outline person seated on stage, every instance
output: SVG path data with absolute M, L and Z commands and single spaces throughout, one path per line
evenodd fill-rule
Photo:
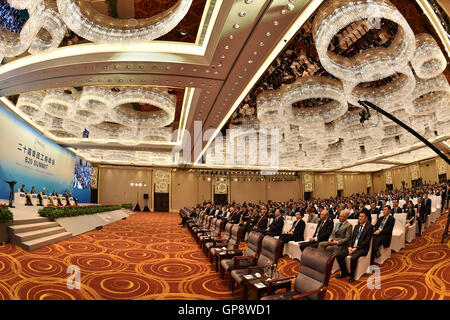
M 351 237 L 352 233 L 352 226 L 347 220 L 350 214 L 348 210 L 342 210 L 339 215 L 339 222 L 336 227 L 327 241 L 320 242 L 318 248 L 334 252 L 336 255 L 343 254 L 347 251 L 348 243 Z
M 340 254 L 336 256 L 336 258 L 340 267 L 341 273 L 339 276 L 336 276 L 337 279 L 347 277 L 349 277 L 349 281 L 351 284 L 354 280 L 354 275 L 359 257 L 367 255 L 370 247 L 370 242 L 372 238 L 374 230 L 372 224 L 368 223 L 368 213 L 363 212 L 358 216 L 359 223 L 354 227 L 350 241 L 350 245 L 347 250 Z M 350 269 L 350 273 L 348 273 L 346 268 L 345 259 L 347 256 L 351 256 Z
M 69 196 L 66 190 L 63 195 L 64 199 L 65 197 L 66 203 L 65 205 L 67 206 L 70 206 Z
M 78 199 L 74 197 L 73 197 L 71 192 L 69 192 L 69 198 L 72 198 L 75 203 L 75 206 L 79 205 L 78 204 Z
M 308 214 L 307 218 L 306 223 L 317 223 L 319 222 L 319 218 L 314 214 L 314 210 L 315 211 L 313 207 L 308 207 L 306 210 L 307 216 Z
M 46 195 L 47 195 L 46 192 L 46 188 L 44 187 L 41 193 L 38 194 L 37 197 L 39 201 L 38 207 L 39 206 L 43 206 L 43 196 Z
M 31 197 L 32 194 L 36 194 L 35 189 L 35 188 L 33 185 L 32 188 L 30 192 L 26 194 L 26 204 L 24 205 L 31 206 L 32 206 Z
M 25 189 L 25 185 L 23 184 L 21 188 L 20 187 L 19 192 L 26 193 Z
M 407 215 L 406 219 L 405 230 L 407 232 L 409 228 L 410 225 L 411 227 L 414 223 L 416 215 L 416 213 L 413 202 L 410 199 L 407 204 L 406 203 L 407 207 L 404 211 Z
M 56 193 L 56 189 L 54 189 L 54 190 L 50 195 L 51 197 L 55 196 L 57 199 L 57 201 L 59 206 L 63 206 L 62 202 L 61 201 L 57 192 Z M 57 205 L 55 204 L 53 203 L 53 205 Z
M 302 220 L 303 216 L 304 215 L 300 213 L 302 212 L 297 212 L 296 215 L 296 219 L 292 226 L 287 233 L 283 234 L 280 235 L 279 239 L 283 242 L 283 246 L 285 245 L 284 244 L 289 242 L 292 241 L 298 242 L 299 241 L 303 241 L 304 239 L 305 222 Z M 283 252 L 283 248 L 282 246 L 281 253 Z
M 387 249 L 390 245 L 392 236 L 392 232 L 394 227 L 395 222 L 395 218 L 391 214 L 391 209 L 389 205 L 386 205 L 383 209 L 383 217 L 378 219 L 378 220 L 374 227 L 373 239 L 372 243 L 371 264 L 374 264 L 375 258 L 380 256 L 380 253 L 377 251 L 382 244 Z
M 393 215 L 399 213 L 403 213 L 403 211 L 401 207 L 399 207 L 399 202 L 396 198 L 394 201 L 393 199 L 393 206 L 391 210 L 391 214 Z
M 333 221 L 328 218 L 329 216 L 328 211 L 324 210 L 323 210 L 320 215 L 320 220 L 318 223 L 312 238 L 309 239 L 309 242 L 304 243 L 300 244 L 300 248 L 302 252 L 306 247 L 311 246 L 315 248 L 317 248 L 319 243 L 327 240 L 330 236 L 333 230 Z
M 264 205 L 261 211 L 259 219 L 257 223 L 253 228 L 253 231 L 259 232 L 260 233 L 266 230 L 268 224 L 267 211 L 266 207 Z
M 283 216 L 282 218 L 280 209 L 276 209 L 274 215 L 274 219 L 270 225 L 266 230 L 262 232 L 265 235 L 272 236 L 272 237 L 276 236 L 280 236 L 283 228 L 284 222 Z

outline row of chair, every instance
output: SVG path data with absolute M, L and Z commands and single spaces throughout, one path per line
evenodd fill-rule
M 247 246 L 245 250 L 238 249 L 243 230 L 238 224 L 225 223 L 223 235 L 221 232 L 224 222 L 223 220 L 209 216 L 201 212 L 197 217 L 186 224 L 195 239 L 209 258 L 211 263 L 215 262 L 217 271 L 223 280 L 228 274 L 229 285 L 231 290 L 241 286 L 245 275 L 258 273 L 263 274 L 265 266 L 277 264 L 281 255 L 282 242 L 277 238 L 252 231 L 247 234 Z M 302 261 L 302 266 L 300 274 L 295 282 L 293 291 L 280 296 L 275 295 L 266 298 L 280 299 L 307 298 L 320 299 L 324 298 L 333 263 L 335 258 L 327 255 L 325 263 L 321 263 L 317 272 L 312 274 L 308 270 L 308 262 Z M 312 252 L 313 248 L 310 248 L 304 252 L 310 252 L 309 262 L 317 259 L 325 253 Z M 268 293 L 271 294 L 271 288 L 275 282 L 292 280 L 289 278 L 269 280 Z M 181 217 L 191 214 L 190 209 L 186 208 L 180 210 Z M 310 262 L 310 266 L 315 265 L 314 261 Z

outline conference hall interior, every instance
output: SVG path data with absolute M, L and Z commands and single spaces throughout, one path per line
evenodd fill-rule
M 0 300 L 198 300 L 246 304 L 252 300 L 268 308 L 276 300 L 450 300 L 449 184 L 450 159 L 450 1 L 439 0 L 0 0 Z

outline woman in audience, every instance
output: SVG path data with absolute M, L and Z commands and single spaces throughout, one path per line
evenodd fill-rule
M 406 231 L 408 230 L 409 226 L 414 224 L 415 216 L 415 211 L 413 202 L 410 199 L 407 204 L 407 207 L 405 212 L 407 216 L 406 219 L 407 220 L 405 225 Z

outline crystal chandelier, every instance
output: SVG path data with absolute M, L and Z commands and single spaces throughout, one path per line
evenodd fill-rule
M 282 101 L 288 113 L 294 124 L 296 124 L 298 119 L 310 119 L 315 114 L 319 114 L 323 123 L 330 122 L 342 116 L 347 110 L 347 100 L 344 94 L 341 82 L 328 77 L 315 76 L 309 77 L 302 77 L 292 84 L 286 85 L 281 89 Z M 302 107 L 294 113 L 292 104 L 306 99 L 316 99 L 319 101 L 312 106 Z M 321 104 L 320 99 L 327 99 L 332 101 Z
M 178 0 L 174 6 L 159 14 L 146 19 L 117 19 L 102 14 L 93 8 L 90 0 L 57 0 L 59 12 L 62 19 L 68 27 L 78 35 L 93 42 L 128 41 L 150 41 L 162 36 L 175 28 L 187 13 L 192 3 L 192 0 Z
M 146 89 L 148 88 L 128 88 L 121 91 L 114 95 L 113 105 L 112 106 L 109 114 L 112 121 L 122 124 L 122 125 L 133 126 L 141 128 L 157 128 L 166 126 L 172 123 L 174 120 L 176 104 L 176 97 L 156 88 Z M 161 109 L 157 111 L 142 112 L 123 105 L 137 103 L 152 105 Z
M 42 100 L 44 96 L 44 92 L 40 91 L 36 91 L 34 92 L 25 93 L 20 95 L 17 102 L 16 107 L 26 114 L 31 120 L 37 121 L 43 118 L 44 113 L 41 109 Z
M 425 33 L 416 35 L 416 50 L 411 62 L 415 72 L 418 77 L 424 79 L 428 79 L 433 78 L 441 74 L 445 69 L 447 65 L 446 59 L 441 50 L 436 42 L 433 37 Z
M 48 113 L 54 116 L 64 118 L 71 118 L 75 113 L 77 102 L 78 93 L 75 89 L 71 88 L 63 88 L 57 89 L 47 90 L 43 99 L 41 107 L 43 111 Z
M 374 81 L 387 77 L 404 68 L 413 56 L 415 48 L 415 39 L 414 34 L 406 20 L 396 8 L 388 0 L 361 0 L 356 2 L 345 0 L 332 0 L 327 2 L 321 6 L 313 22 L 312 32 L 320 61 L 325 70 L 344 81 L 355 83 Z M 351 59 L 334 53 L 328 50 L 331 41 L 338 32 L 352 23 L 365 19 L 380 19 L 382 18 L 389 20 L 397 24 L 399 28 L 396 37 L 388 48 L 374 48 L 365 50 Z
M 26 1 L 14 0 L 9 2 L 11 6 L 17 9 L 27 9 L 30 17 L 24 24 L 20 34 L 13 33 L 8 30 L 0 30 L 0 61 L 5 57 L 14 57 L 23 54 L 27 49 L 32 54 L 42 53 L 59 46 L 64 36 L 66 29 L 56 10 L 56 6 L 50 1 L 34 0 Z M 50 39 L 42 38 L 39 31 L 42 29 L 45 30 Z

